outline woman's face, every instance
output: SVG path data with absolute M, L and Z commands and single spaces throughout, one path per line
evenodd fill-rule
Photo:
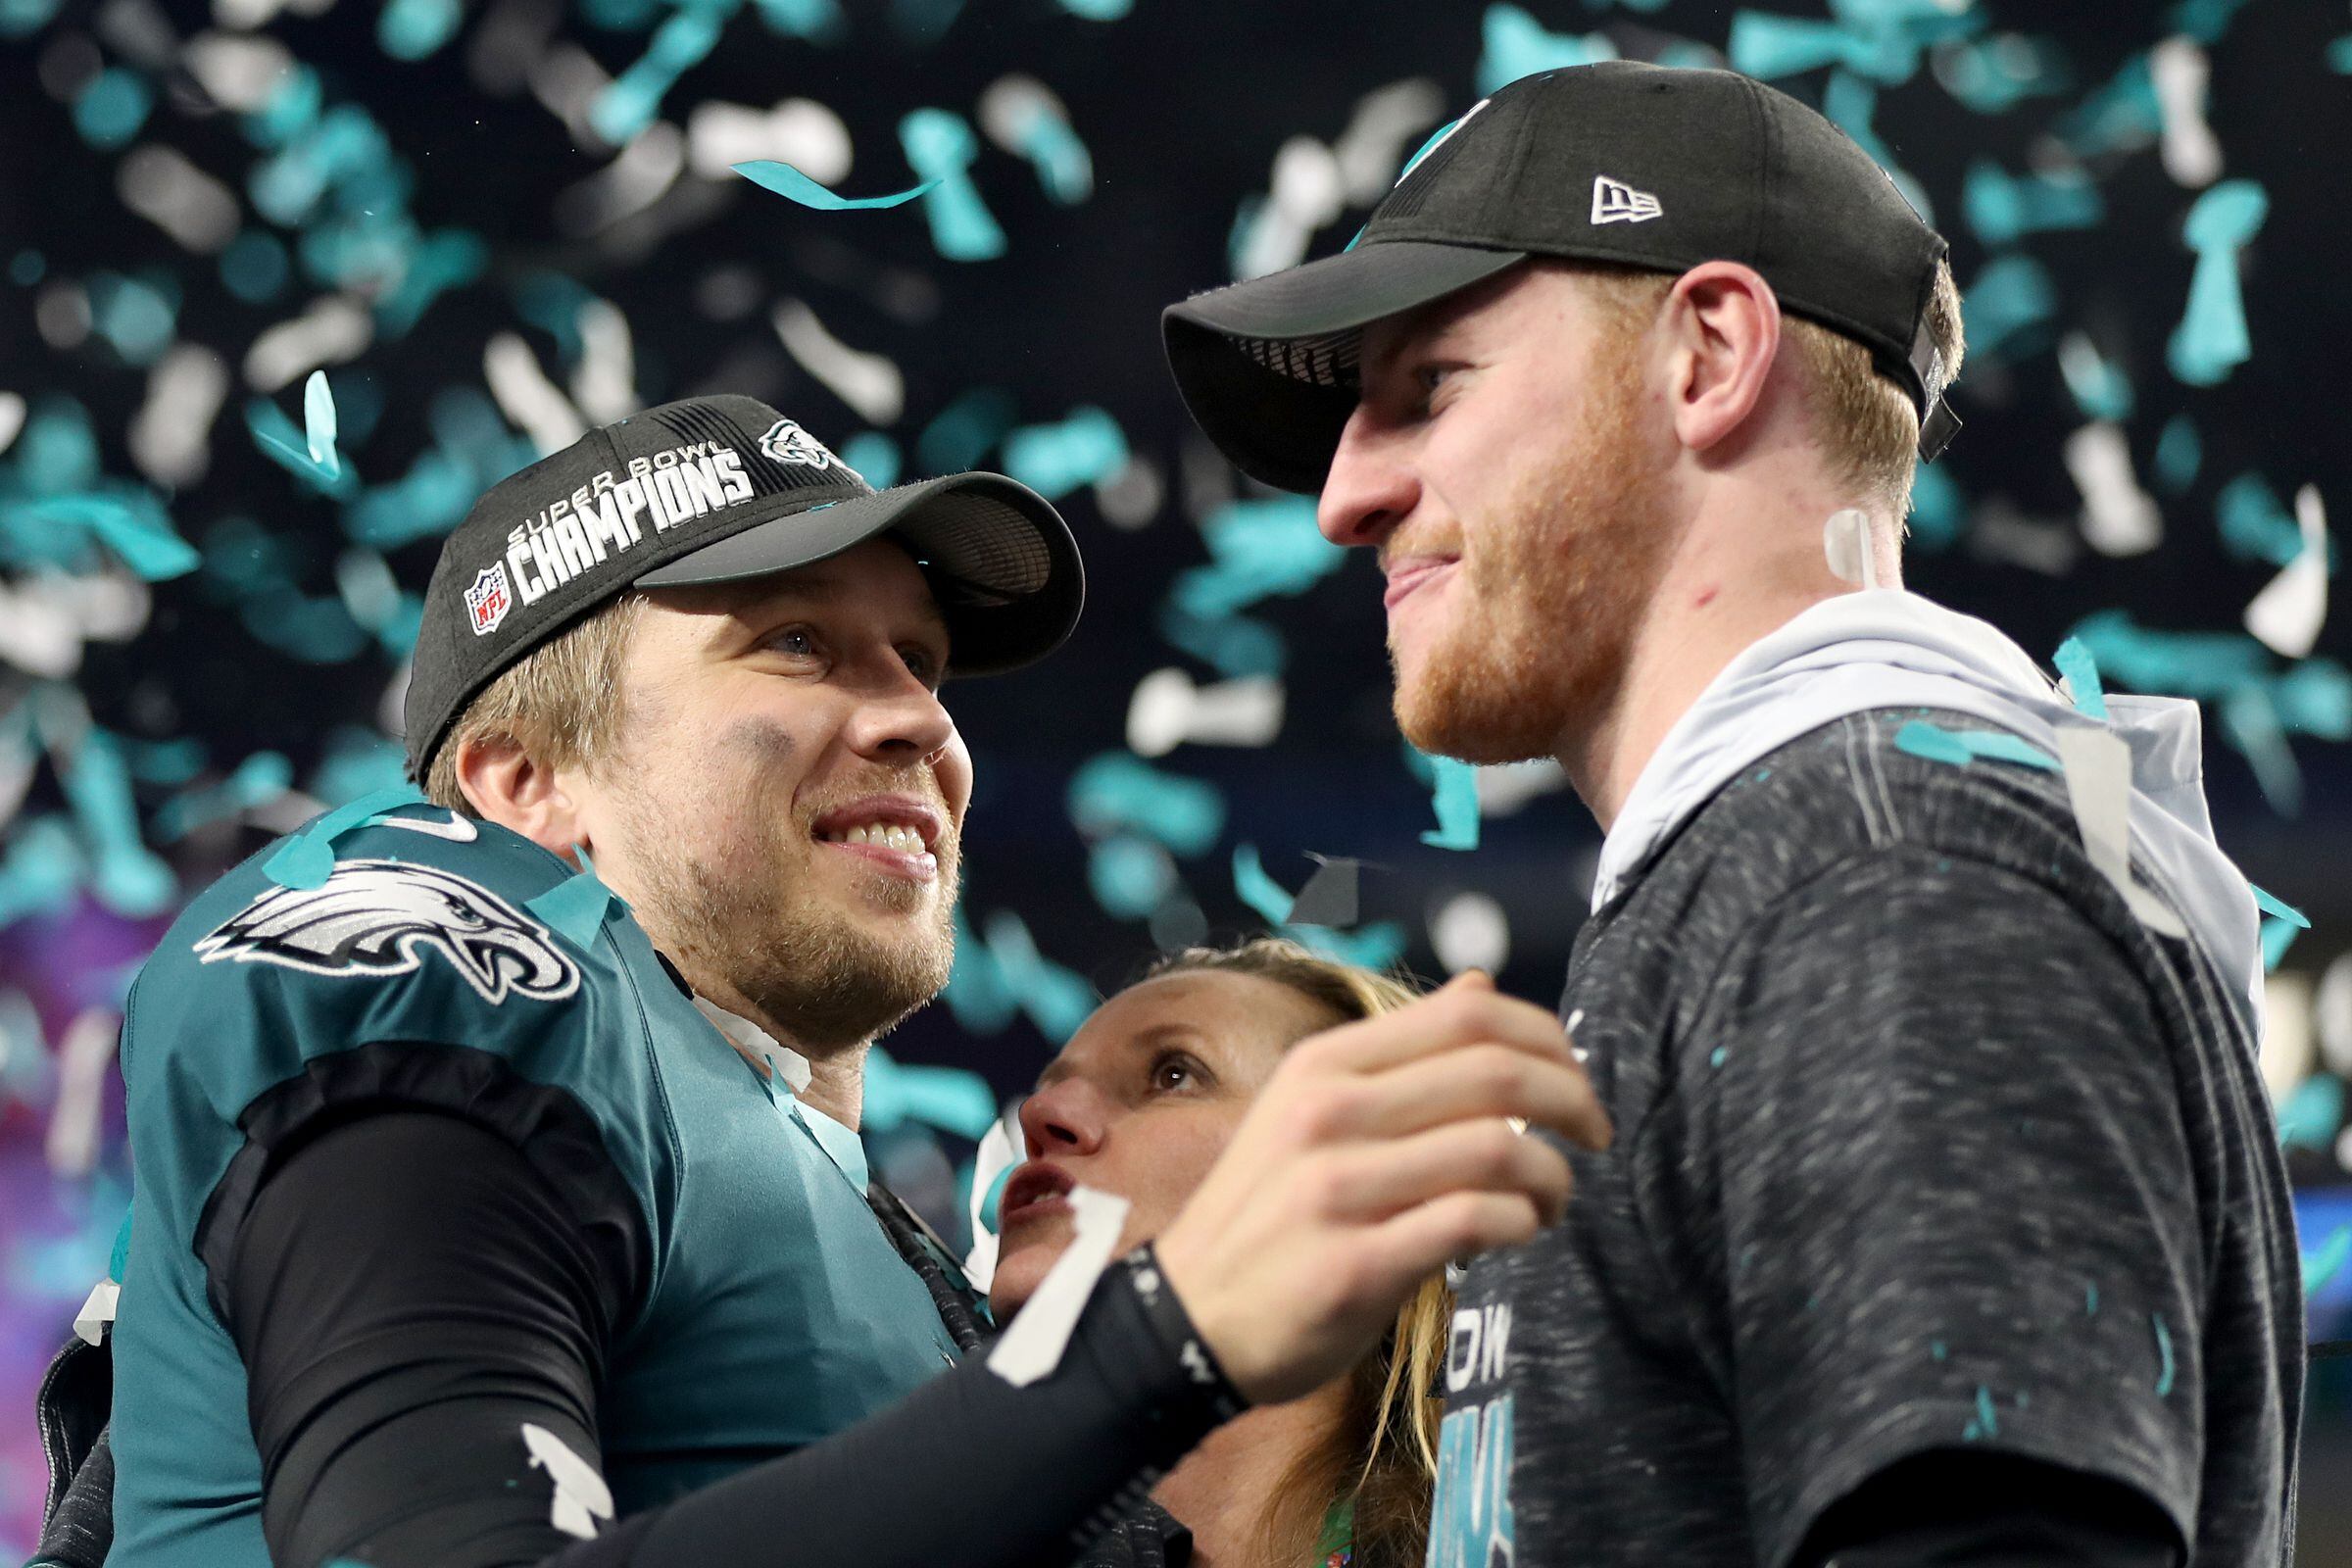
M 1148 980 L 1113 997 L 1092 1015 L 1045 1071 L 1020 1114 L 1029 1159 L 1009 1179 L 1001 1200 L 999 1254 L 990 1298 L 1000 1324 L 1028 1299 L 1074 1234 L 1068 1189 L 1078 1184 L 1126 1198 L 1130 1204 L 1118 1249 L 1121 1252 L 1158 1235 L 1195 1191 L 1288 1048 L 1301 1037 L 1342 1021 L 1332 1010 L 1280 983 L 1246 974 L 1194 971 Z

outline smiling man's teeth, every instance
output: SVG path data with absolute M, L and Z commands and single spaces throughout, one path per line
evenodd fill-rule
M 913 828 L 900 824 L 859 824 L 861 825 L 824 835 L 825 841 L 860 845 L 875 845 L 909 854 L 926 853 L 920 833 Z

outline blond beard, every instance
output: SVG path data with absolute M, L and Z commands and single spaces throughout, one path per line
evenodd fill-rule
M 821 1052 L 860 1044 L 885 1033 L 939 994 L 947 982 L 955 956 L 952 916 L 958 891 L 959 855 L 952 829 L 938 846 L 939 876 L 929 889 L 875 871 L 865 893 L 898 909 L 912 909 L 928 892 L 935 897 L 932 919 L 891 938 L 871 936 L 804 886 L 795 886 L 786 847 L 771 837 L 715 864 L 698 858 L 642 857 L 639 920 L 699 989 L 715 981 L 730 989 L 795 1047 Z M 651 801 L 631 800 L 632 812 L 655 812 L 637 819 L 658 829 L 669 812 Z M 779 830 L 798 831 L 789 820 Z
M 1629 345 L 1594 356 L 1592 404 L 1549 461 L 1537 464 L 1506 495 L 1499 514 L 1465 522 L 1463 567 L 1446 590 L 1454 599 L 1449 619 L 1428 640 L 1409 669 L 1391 646 L 1398 727 L 1417 749 L 1484 765 L 1544 758 L 1597 729 L 1615 708 L 1632 640 L 1673 541 L 1663 491 L 1662 461 L 1646 455 L 1638 439 L 1639 393 Z

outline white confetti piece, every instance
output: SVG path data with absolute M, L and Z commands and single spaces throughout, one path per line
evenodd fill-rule
M 2298 554 L 2247 604 L 2242 622 L 2251 634 L 2284 659 L 2299 660 L 2310 656 L 2327 614 L 2328 546 L 2324 509 L 2316 485 L 2305 484 L 2295 495 L 2295 512 L 2302 543 Z
M 211 348 L 184 341 L 173 346 L 150 370 L 144 401 L 128 426 L 127 443 L 133 462 L 154 480 L 177 488 L 200 481 L 209 467 L 211 428 L 227 394 L 230 380 L 225 363 Z
M 191 39 L 180 59 L 208 95 L 223 108 L 239 112 L 255 111 L 270 101 L 295 64 L 292 54 L 273 38 L 208 32 Z M 218 9 L 232 9 L 226 0 Z
M 92 1347 L 103 1347 L 106 1327 L 117 1319 L 120 1297 L 120 1286 L 112 1280 L 101 1280 L 93 1289 L 75 1317 L 73 1327 L 75 1336 Z
M 560 229 L 580 238 L 598 234 L 652 206 L 673 185 L 686 167 L 687 145 L 684 133 L 665 122 L 657 122 L 633 138 L 605 169 L 559 193 L 552 209 Z
M 1508 918 L 1500 903 L 1484 894 L 1465 891 L 1446 900 L 1429 921 L 1429 939 L 1443 968 L 1450 975 L 1474 968 L 1491 973 L 1498 972 L 1507 961 L 1511 946 Z
M 1253 747 L 1269 745 L 1280 732 L 1284 710 L 1284 687 L 1278 678 L 1253 675 L 1200 688 L 1181 668 L 1167 667 L 1150 674 L 1136 687 L 1128 710 L 1126 732 L 1129 749 L 1145 758 L 1162 756 L 1183 744 Z
M 523 429 L 543 456 L 565 449 L 587 432 L 585 421 L 558 387 L 547 377 L 529 347 L 519 335 L 505 331 L 492 338 L 484 352 L 484 371 L 493 397 L 510 420 Z
M 806 304 L 796 298 L 779 303 L 770 318 L 781 343 L 799 365 L 869 423 L 881 427 L 897 422 L 904 409 L 904 381 L 896 363 L 881 355 L 855 350 L 834 337 Z
M 185 249 L 209 256 L 224 248 L 237 232 L 240 217 L 236 195 L 223 183 L 202 171 L 173 149 L 150 145 L 136 148 L 126 155 L 117 172 L 117 191 L 127 208 L 160 226 Z
M 114 1060 L 120 1029 L 121 1017 L 106 1008 L 87 1008 L 71 1022 L 60 1045 L 57 1092 L 45 1142 L 45 1157 L 53 1173 L 70 1179 L 87 1176 L 95 1167 L 103 1130 L 104 1090 Z
M 571 381 L 571 396 L 584 416 L 598 425 L 612 423 L 637 412 L 642 405 L 635 387 L 633 344 L 626 316 L 609 301 L 594 298 L 581 306 L 575 322 L 581 338 L 581 356 Z
M 1315 233 L 1338 218 L 1343 210 L 1344 184 L 1339 163 L 1329 147 L 1311 137 L 1298 136 L 1286 141 L 1277 153 L 1272 172 L 1271 194 L 1260 207 L 1236 257 L 1235 279 L 1246 280 L 1283 270 L 1302 261 Z
M 2054 734 L 2070 799 L 2090 863 L 2120 891 L 2134 915 L 2153 932 L 2180 940 L 2187 931 L 2177 912 L 2133 879 L 2130 865 L 2131 752 L 2123 737 L 2105 728 L 2064 726 Z
M 2083 500 L 2080 522 L 2084 540 L 2101 555 L 2120 558 L 2146 553 L 2162 541 L 2162 521 L 2157 505 L 2136 480 L 2122 426 L 2103 420 L 2083 425 L 2069 436 L 2064 447 L 2064 462 Z
M 1388 192 L 1405 156 L 1406 148 L 1445 119 L 1445 95 L 1436 82 L 1417 76 L 1376 89 L 1359 100 L 1347 126 L 1332 146 L 1348 201 L 1357 206 L 1375 203 Z
M 2159 159 L 2168 175 L 2186 188 L 2209 186 L 2223 172 L 2223 155 L 2205 115 L 2210 67 L 2204 51 L 2190 38 L 2177 35 L 2158 44 L 2149 53 L 2148 66 L 2163 122 Z
M 0 454 L 4 454 L 13 444 L 23 427 L 27 410 L 26 402 L 21 394 L 13 392 L 0 392 Z
M 1127 1199 L 1078 1185 L 1068 1196 L 1075 1211 L 1075 1235 L 988 1357 L 989 1368 L 1015 1387 L 1025 1387 L 1051 1374 L 1057 1366 L 1082 1309 L 1115 1250 L 1129 1206 Z
M 746 162 L 772 161 L 787 164 L 822 185 L 836 185 L 852 172 L 853 154 L 850 133 L 838 115 L 821 103 L 794 97 L 765 110 L 720 101 L 697 103 L 686 121 L 690 167 L 699 177 L 721 181 L 733 179 L 733 165 Z
M 1482 766 L 1477 770 L 1475 782 L 1481 817 L 1494 818 L 1515 814 L 1537 798 L 1566 789 L 1568 777 L 1555 759 L 1544 758 L 1521 762 Z
M 550 1518 L 555 1528 L 581 1539 L 594 1539 L 598 1533 L 597 1520 L 614 1517 L 614 1503 L 606 1481 L 594 1467 L 571 1450 L 561 1439 L 543 1427 L 525 1422 L 520 1429 L 534 1468 L 546 1469 L 556 1488 Z
M 366 350 L 373 339 L 373 321 L 368 309 L 353 299 L 338 295 L 320 299 L 299 318 L 278 323 L 260 334 L 247 351 L 242 369 L 248 385 L 265 394 L 274 393 L 323 365 L 350 362 Z

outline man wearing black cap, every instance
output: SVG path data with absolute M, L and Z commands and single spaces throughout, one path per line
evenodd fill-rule
M 1579 1195 L 1563 1227 L 1471 1268 L 1451 1341 L 1431 1568 L 1561 1565 L 2283 1564 L 2290 1556 L 2303 1325 L 2290 1203 L 2256 1060 L 2260 975 L 2251 889 L 2210 839 L 2192 704 L 2102 696 L 2086 667 L 2061 692 L 1999 631 L 1900 590 L 1899 542 L 1915 459 L 1935 457 L 1958 425 L 1941 401 L 1962 350 L 1944 245 L 1852 141 L 1791 98 L 1732 74 L 1609 63 L 1518 80 L 1432 139 L 1346 254 L 1196 297 L 1165 313 L 1170 365 L 1195 418 L 1247 474 L 1319 497 L 1325 536 L 1379 552 L 1400 727 L 1420 747 L 1485 763 L 1553 756 L 1607 833 L 1561 1006 L 1618 1132 L 1608 1152 L 1572 1154 Z
M 799 425 L 746 397 L 673 403 L 604 428 L 492 488 L 448 541 L 427 595 L 408 702 L 410 765 L 431 794 L 391 790 L 330 812 L 206 889 L 164 937 L 130 992 L 122 1050 L 136 1188 L 112 1336 L 114 1494 L 102 1457 L 78 1465 L 44 1550 L 74 1568 L 309 1568 L 342 1558 L 379 1568 L 671 1568 L 773 1560 L 837 1564 L 1055 1563 L 1246 1398 L 1285 1399 L 1337 1374 L 1447 1250 L 1523 1237 L 1565 1198 L 1567 1168 L 1554 1154 L 1467 1180 L 1433 1171 L 1428 1200 L 1379 1223 L 1285 1200 L 1317 1138 L 1237 1137 L 1238 1171 L 1159 1240 L 1067 1290 L 1068 1318 L 1028 1334 L 1027 1372 L 957 1357 L 979 1339 L 956 1265 L 867 1174 L 856 1130 L 865 1046 L 944 985 L 970 762 L 937 691 L 945 675 L 1018 668 L 1067 637 L 1082 598 L 1076 547 L 1046 501 L 1001 475 L 962 474 L 875 492 Z M 1410 1092 L 1415 1061 L 1483 1039 L 1530 1053 L 1527 1082 L 1464 1096 L 1467 1115 L 1511 1110 L 1597 1141 L 1598 1114 L 1553 1019 L 1473 986 L 1323 1054 L 1263 1098 L 1287 1126 L 1321 1098 L 1377 1105 Z M 1396 1135 L 1321 1116 L 1334 1141 Z M 71 1457 L 88 1432 L 55 1424 Z

